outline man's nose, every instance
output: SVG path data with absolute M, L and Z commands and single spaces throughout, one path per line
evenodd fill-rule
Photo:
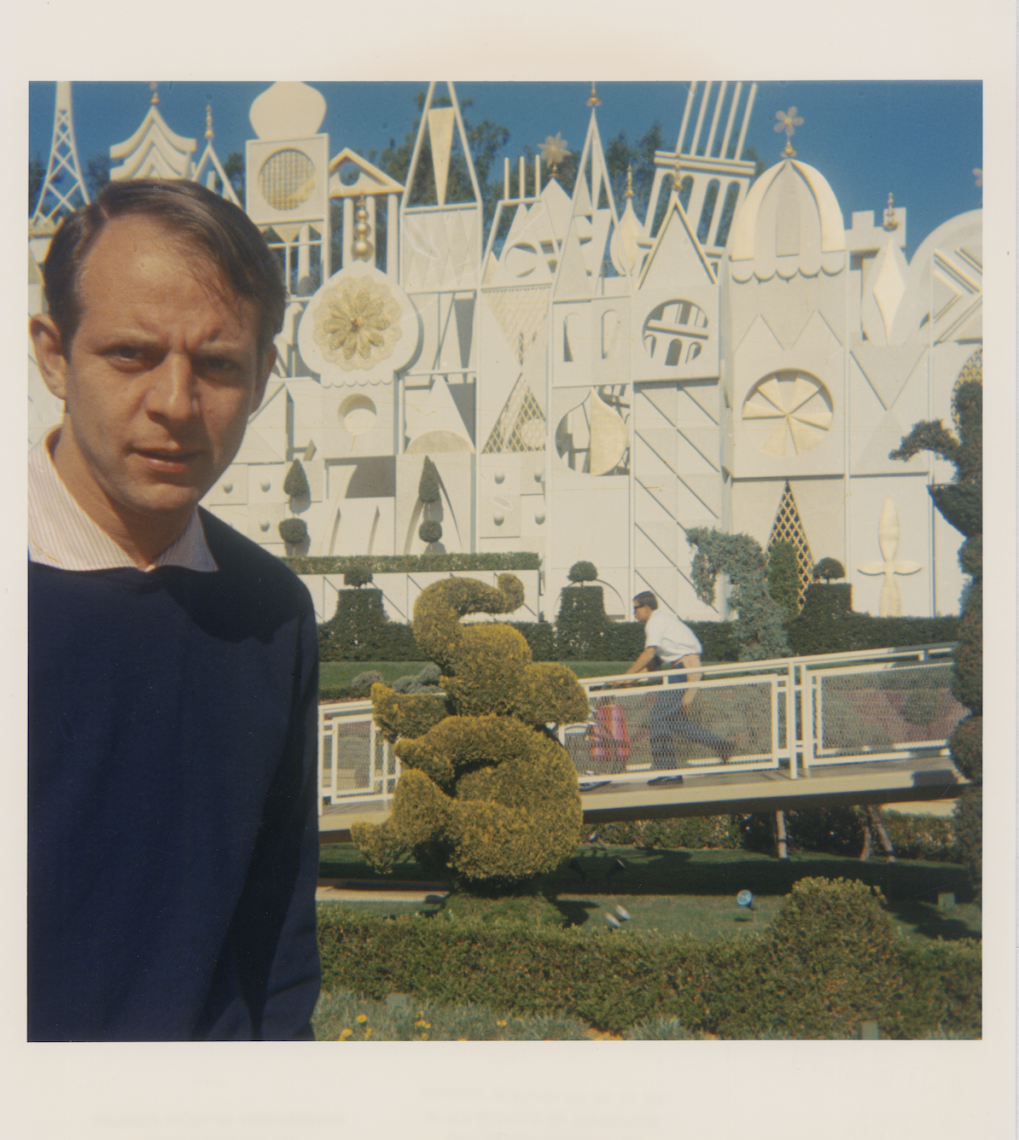
M 186 354 L 170 352 L 151 373 L 151 383 L 147 404 L 150 414 L 168 420 L 183 421 L 194 415 L 197 409 L 197 381 L 190 359 Z

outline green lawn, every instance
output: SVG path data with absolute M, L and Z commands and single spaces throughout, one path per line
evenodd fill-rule
M 629 847 L 611 847 L 603 849 L 585 848 L 576 858 L 586 877 L 568 868 L 546 877 L 543 884 L 554 893 L 569 922 L 599 935 L 607 926 L 605 914 L 620 904 L 632 917 L 620 930 L 654 930 L 666 934 L 687 934 L 706 939 L 735 936 L 768 926 L 795 881 L 808 876 L 855 878 L 881 888 L 896 926 L 909 938 L 919 940 L 981 937 L 981 910 L 974 901 L 964 868 L 951 864 L 901 860 L 891 865 L 876 857 L 868 862 L 810 852 L 794 851 L 787 862 L 756 852 L 724 850 L 646 850 Z M 375 874 L 361 859 L 354 845 L 323 845 L 320 858 L 321 877 L 384 881 L 435 882 L 412 861 L 399 864 L 390 877 Z M 392 914 L 436 910 L 434 904 L 384 903 L 355 904 Z M 755 901 L 752 911 L 736 906 L 736 895 L 743 889 L 752 891 Z M 939 909 L 938 895 L 955 894 L 956 905 L 950 909 Z

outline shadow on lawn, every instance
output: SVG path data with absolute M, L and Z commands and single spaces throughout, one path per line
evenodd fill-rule
M 788 861 L 746 852 L 702 852 L 613 848 L 579 855 L 573 862 L 583 873 L 568 868 L 545 878 L 544 887 L 559 896 L 654 896 L 727 897 L 747 889 L 760 899 L 785 897 L 797 881 L 805 877 L 842 878 L 861 881 L 881 889 L 890 911 L 898 920 L 913 926 L 918 934 L 950 940 L 975 936 L 964 921 L 934 910 L 940 894 L 952 893 L 960 904 L 972 902 L 975 896 L 964 868 L 955 865 L 899 861 L 893 864 L 878 861 L 862 863 L 854 859 L 794 851 Z M 582 924 L 597 904 L 573 902 L 560 898 L 559 908 L 580 907 L 572 922 Z

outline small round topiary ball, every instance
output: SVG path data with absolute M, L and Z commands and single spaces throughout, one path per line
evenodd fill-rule
M 842 564 L 833 558 L 826 557 L 815 565 L 812 576 L 815 581 L 823 579 L 827 582 L 833 579 L 841 579 L 845 577 L 845 570 Z
M 440 523 L 436 520 L 426 520 L 420 525 L 418 534 L 421 540 L 426 543 L 434 543 L 440 541 L 442 534 L 442 528 Z
M 570 569 L 568 573 L 568 580 L 574 583 L 580 583 L 597 580 L 598 576 L 598 571 L 594 564 L 589 561 L 577 561 Z
M 279 533 L 284 542 L 290 545 L 301 545 L 309 538 L 307 526 L 304 520 L 296 518 L 285 518 L 279 524 Z

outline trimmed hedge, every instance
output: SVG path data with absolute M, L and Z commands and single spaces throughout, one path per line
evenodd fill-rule
M 372 573 L 456 572 L 518 570 L 540 570 L 540 556 L 532 552 L 511 553 L 449 553 L 427 552 L 419 555 L 297 556 L 282 558 L 283 562 L 295 573 L 301 575 L 342 573 L 354 563 L 366 565 Z
M 361 588 L 343 590 L 338 593 L 336 614 L 330 621 L 320 624 L 318 630 L 320 659 L 324 661 L 338 660 L 361 661 L 420 661 L 423 655 L 418 648 L 410 626 L 390 621 L 384 610 L 381 590 Z
M 623 821 L 601 824 L 595 829 L 600 840 L 606 844 L 654 849 L 743 849 L 775 852 L 774 813 L 757 813 L 668 819 Z M 862 849 L 865 817 L 862 809 L 850 807 L 789 809 L 785 813 L 789 848 L 845 856 L 857 856 Z M 953 818 L 928 814 L 912 815 L 879 808 L 881 821 L 898 857 L 904 859 L 959 863 L 964 861 L 964 852 L 957 835 L 958 827 Z
M 981 1027 L 981 958 L 979 944 L 964 942 L 917 948 L 895 934 L 875 892 L 857 883 L 805 879 L 796 885 L 770 931 L 715 943 L 632 931 L 621 937 L 438 917 L 403 916 L 378 919 L 332 903 L 318 908 L 318 933 L 324 987 L 355 991 L 378 1001 L 394 991 L 439 1001 L 479 1003 L 512 1014 L 563 1012 L 578 1016 L 604 1030 L 620 1032 L 648 1017 L 675 1017 L 688 1030 L 730 1038 L 850 1039 L 859 1035 L 861 1021 L 877 1021 L 884 1038 L 911 1039 L 942 1035 L 979 1038 Z

